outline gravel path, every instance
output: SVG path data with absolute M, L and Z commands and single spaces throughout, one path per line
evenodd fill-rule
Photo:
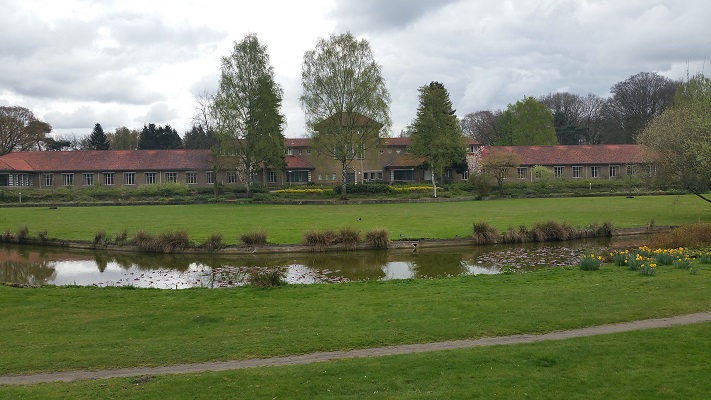
M 615 324 L 597 326 L 537 335 L 516 335 L 497 337 L 393 346 L 344 351 L 323 352 L 291 356 L 256 359 L 174 365 L 159 367 L 127 368 L 92 371 L 71 371 L 33 374 L 29 375 L 0 375 L 0 385 L 23 385 L 50 382 L 67 382 L 79 380 L 166 374 L 197 373 L 260 367 L 305 364 L 343 359 L 373 357 L 470 348 L 488 346 L 537 342 L 549 340 L 558 340 L 638 330 L 667 327 L 706 322 L 711 322 L 711 311 L 658 319 L 652 319 Z

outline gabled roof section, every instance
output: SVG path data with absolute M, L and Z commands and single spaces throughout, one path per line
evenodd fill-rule
M 307 138 L 286 138 L 284 141 L 286 148 L 303 147 L 309 147 L 311 143 L 311 139 Z
M 85 151 L 52 151 L 20 152 L 10 153 L 0 157 L 0 161 L 12 167 L 27 165 L 27 172 L 56 172 L 67 171 L 78 172 L 85 171 L 89 172 L 102 171 L 158 171 L 181 170 L 207 170 L 212 169 L 212 156 L 210 150 L 87 150 Z
M 425 163 L 427 159 L 425 157 L 417 156 L 409 154 L 404 154 L 386 166 L 389 168 L 399 168 L 408 167 L 413 168 L 418 167 Z
M 286 156 L 286 161 L 287 169 L 307 169 L 314 170 L 315 168 L 313 165 L 296 156 L 292 155 Z
M 608 145 L 567 145 L 545 146 L 486 146 L 482 148 L 482 157 L 495 152 L 507 152 L 516 154 L 520 157 L 522 165 L 576 165 L 641 163 L 645 161 L 643 146 L 635 144 L 612 144 Z

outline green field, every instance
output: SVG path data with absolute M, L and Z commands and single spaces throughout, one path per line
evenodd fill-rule
M 222 233 L 226 244 L 236 244 L 240 234 L 257 229 L 265 229 L 270 243 L 301 243 L 303 232 L 312 229 L 323 229 L 350 226 L 364 231 L 381 226 L 389 230 L 391 238 L 450 238 L 471 236 L 472 222 L 486 221 L 501 229 L 551 220 L 569 223 L 579 228 L 595 222 L 612 221 L 615 227 L 633 227 L 646 226 L 652 221 L 659 225 L 678 225 L 711 220 L 707 204 L 692 195 L 677 196 L 611 197 L 536 199 L 515 199 L 437 203 L 299 205 L 223 204 L 209 205 L 138 206 L 34 208 L 0 208 L 0 231 L 14 231 L 26 225 L 32 235 L 45 230 L 50 237 L 74 240 L 92 240 L 97 231 L 103 230 L 110 235 L 118 234 L 125 229 L 130 235 L 141 228 L 157 233 L 173 230 L 187 230 L 194 241 L 202 241 L 214 233 Z

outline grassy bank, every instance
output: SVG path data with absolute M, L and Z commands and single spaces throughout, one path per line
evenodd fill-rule
M 542 199 L 516 199 L 443 203 L 366 204 L 360 205 L 231 205 L 227 204 L 205 205 L 80 207 L 0 209 L 0 231 L 14 231 L 26 225 L 32 235 L 45 230 L 49 237 L 91 241 L 100 229 L 113 236 L 125 230 L 130 234 L 141 229 L 156 233 L 169 231 L 186 230 L 193 241 L 205 241 L 212 233 L 222 233 L 226 244 L 235 244 L 241 234 L 260 229 L 266 231 L 270 243 L 301 243 L 305 231 L 350 226 L 363 231 L 375 228 L 386 228 L 392 239 L 407 238 L 443 238 L 470 237 L 473 221 L 487 221 L 501 230 L 551 220 L 569 223 L 579 228 L 594 222 L 611 221 L 615 227 L 645 226 L 652 221 L 660 225 L 678 225 L 710 220 L 707 206 L 692 195 L 679 196 L 617 197 Z
M 353 399 L 456 399 L 526 398 L 537 399 L 668 399 L 672 398 L 706 399 L 711 390 L 708 336 L 711 332 L 711 324 L 696 325 L 530 344 L 341 361 L 298 366 L 278 367 L 199 374 L 158 376 L 142 380 L 131 378 L 0 388 L 0 394 L 7 399 L 63 399 L 136 398 L 149 399 L 184 398 L 285 399 L 289 398 L 310 399 L 334 398 Z
M 173 291 L 110 288 L 48 287 L 37 289 L 0 288 L 0 315 L 3 325 L 0 335 L 0 373 L 165 365 L 178 363 L 251 358 L 446 340 L 544 332 L 711 310 L 710 273 L 702 266 L 697 275 L 671 267 L 660 267 L 656 276 L 643 276 L 624 267 L 605 266 L 599 271 L 587 272 L 572 268 L 542 270 L 535 273 L 441 279 L 354 283 L 334 285 L 290 286 L 274 290 L 242 289 L 197 289 Z

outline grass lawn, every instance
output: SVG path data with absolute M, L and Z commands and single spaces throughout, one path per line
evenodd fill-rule
M 234 205 L 228 204 L 206 205 L 83 207 L 37 208 L 0 208 L 0 231 L 15 231 L 23 226 L 28 226 L 31 236 L 47 230 L 49 237 L 77 240 L 92 240 L 97 231 L 102 230 L 112 236 L 126 229 L 130 235 L 141 228 L 157 233 L 173 230 L 187 230 L 192 240 L 200 243 L 213 233 L 222 233 L 226 244 L 235 244 L 240 234 L 257 229 L 265 229 L 270 243 L 301 243 L 303 232 L 312 229 L 338 228 L 349 226 L 365 231 L 372 228 L 383 227 L 389 230 L 391 238 L 450 238 L 471 236 L 472 222 L 486 221 L 501 229 L 551 220 L 567 222 L 579 228 L 594 222 L 612 221 L 615 227 L 645 226 L 652 221 L 659 225 L 678 225 L 711 220 L 707 205 L 692 195 L 679 196 L 613 197 L 537 199 L 516 199 L 439 203 L 421 203 L 346 205 Z
M 6 399 L 81 399 L 114 398 L 169 399 L 184 398 L 279 399 L 490 399 L 494 398 L 515 399 L 707 399 L 711 389 L 708 337 L 711 333 L 711 323 L 538 343 L 330 362 L 307 365 L 265 368 L 200 374 L 157 376 L 141 384 L 134 378 L 127 378 L 0 388 L 0 395 Z
M 456 278 L 354 283 L 331 285 L 295 285 L 269 290 L 252 288 L 172 290 L 71 287 L 45 287 L 37 289 L 22 289 L 0 286 L 0 344 L 0 374 L 44 371 L 164 365 L 179 363 L 275 356 L 457 339 L 487 337 L 525 333 L 538 333 L 711 310 L 711 272 L 703 264 L 696 275 L 671 267 L 659 267 L 657 276 L 643 276 L 626 268 L 606 265 L 599 271 L 580 271 L 577 267 L 548 269 L 525 274 L 469 276 Z

